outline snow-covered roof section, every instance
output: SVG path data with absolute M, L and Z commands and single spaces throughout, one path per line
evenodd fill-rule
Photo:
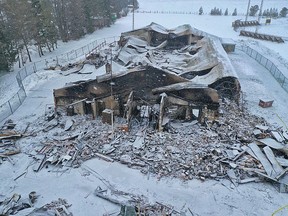
M 189 25 L 182 25 L 172 29 L 167 29 L 162 26 L 152 22 L 151 24 L 143 28 L 129 32 L 123 33 L 120 41 L 121 47 L 118 54 L 118 59 L 130 68 L 140 65 L 146 66 L 149 65 L 167 71 L 174 73 L 191 80 L 194 86 L 196 84 L 209 86 L 214 84 L 223 78 L 228 79 L 232 78 L 230 82 L 237 82 L 237 75 L 223 47 L 219 38 L 210 35 L 193 28 Z M 157 32 L 158 34 L 151 33 L 151 31 Z
M 214 62 L 217 61 L 217 65 L 214 66 L 210 72 L 205 75 L 201 76 L 197 76 L 190 81 L 192 81 L 199 84 L 204 84 L 208 85 L 213 83 L 225 77 L 232 77 L 237 78 L 237 75 L 234 68 L 231 63 L 226 53 L 223 48 L 221 43 L 220 40 L 214 39 L 213 40 L 209 40 L 209 46 L 210 52 L 211 58 Z M 214 52 L 214 56 L 211 55 Z M 208 56 L 205 57 L 208 58 Z
M 179 36 L 190 34 L 192 34 L 192 29 L 190 25 L 186 24 L 184 25 L 182 25 L 170 30 L 169 31 L 169 32 Z
M 192 33 L 193 29 L 189 24 L 185 24 L 177 27 L 173 29 L 168 29 L 156 23 L 152 22 L 151 24 L 139 29 L 134 30 L 122 33 L 121 35 L 123 36 L 136 35 L 140 33 L 140 34 L 146 31 L 152 31 L 165 35 L 174 34 L 178 36 L 187 35 L 192 34 Z M 198 33 L 196 30 L 193 34 L 198 35 Z
M 164 34 L 168 34 L 168 30 L 164 27 L 156 23 L 152 22 L 150 25 L 146 26 L 147 30 L 152 30 L 159 33 Z

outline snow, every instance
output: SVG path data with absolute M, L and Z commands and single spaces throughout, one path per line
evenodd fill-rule
M 255 65 L 255 60 L 251 58 L 247 58 L 246 54 L 239 50 L 234 53 L 229 55 L 229 56 L 234 67 L 235 68 L 240 80 L 242 90 L 244 93 L 244 97 L 247 103 L 247 107 L 251 110 L 252 113 L 261 116 L 265 116 L 265 119 L 276 126 L 277 125 L 281 126 L 285 128 L 287 126 L 283 124 L 283 120 L 287 124 L 288 120 L 287 111 L 287 105 L 288 101 L 287 96 L 287 92 L 281 88 L 279 84 L 265 68 L 257 63 Z M 258 106 L 259 99 L 264 99 L 267 98 L 272 98 L 274 101 L 273 106 L 267 109 L 264 109 Z
M 80 168 L 69 170 L 63 174 L 44 169 L 38 173 L 34 173 L 30 167 L 27 174 L 15 181 L 13 179 L 23 173 L 32 160 L 28 155 L 23 153 L 13 156 L 15 167 L 7 161 L 0 165 L 0 195 L 9 196 L 17 192 L 24 196 L 35 190 L 40 196 L 34 207 L 39 207 L 60 197 L 68 200 L 72 205 L 71 210 L 75 215 L 84 216 L 100 215 L 119 211 L 119 207 L 94 196 L 93 192 L 97 186 L 106 187 L 98 178 L 104 178 L 119 190 L 146 196 L 151 203 L 157 201 L 175 206 L 176 210 L 187 210 L 188 206 L 195 214 L 202 215 L 270 215 L 282 206 L 287 205 L 288 195 L 279 193 L 270 183 L 252 183 L 235 187 L 227 180 L 202 182 L 195 180 L 184 182 L 174 179 L 164 178 L 158 181 L 157 176 L 142 175 L 138 170 L 133 170 L 117 163 L 110 163 L 95 159 L 87 161 Z M 237 48 L 235 52 L 228 55 L 240 81 L 245 101 L 245 105 L 255 114 L 263 117 L 276 126 L 284 127 L 288 124 L 287 108 L 288 100 L 287 94 L 267 70 Z M 288 51 L 287 40 L 284 44 L 280 44 L 264 41 L 256 41 L 250 38 L 240 37 L 239 32 L 235 32 L 231 26 L 232 21 L 239 19 L 245 20 L 243 14 L 237 17 L 184 14 L 135 13 L 135 28 L 140 28 L 154 22 L 169 28 L 174 28 L 180 25 L 187 24 L 210 34 L 225 38 L 231 38 L 238 44 L 244 43 L 255 49 L 274 62 L 284 74 L 288 77 Z M 83 74 L 60 75 L 59 71 L 46 71 L 42 70 L 26 78 L 24 83 L 28 96 L 22 105 L 11 117 L 17 124 L 17 128 L 24 129 L 28 122 L 32 122 L 44 114 L 46 106 L 53 103 L 53 89 L 62 87 L 67 83 L 75 81 L 93 79 L 100 75 L 105 74 L 105 66 L 95 71 L 92 65 L 85 65 L 82 70 Z M 227 6 L 230 12 L 237 8 L 238 14 L 246 12 L 247 1 L 220 0 L 216 2 L 212 0 L 157 0 L 139 0 L 141 10 L 153 10 L 157 9 L 165 11 L 191 11 L 197 13 L 201 5 L 206 13 L 216 6 L 224 11 Z M 131 30 L 132 24 L 132 14 L 118 20 L 112 27 L 102 29 L 77 41 L 73 41 L 66 43 L 59 43 L 58 49 L 54 52 L 45 54 L 45 58 L 52 58 L 56 56 L 81 47 L 100 38 L 118 36 L 123 32 Z M 15 78 L 16 70 L 15 71 L 0 77 L 0 100 L 1 104 L 9 99 L 18 89 Z M 273 19 L 271 25 L 261 26 L 259 32 L 274 34 L 287 37 L 288 18 Z M 288 4 L 286 0 L 265 0 L 263 8 L 275 7 L 280 9 Z M 273 107 L 264 109 L 258 106 L 259 99 L 269 97 L 274 99 Z M 114 62 L 113 69 L 120 71 L 124 71 L 123 67 Z M 31 142 L 22 148 L 31 148 L 34 137 L 30 137 Z M 88 168 L 93 169 L 97 174 L 86 173 Z M 251 5 L 260 4 L 260 1 L 252 0 Z M 41 60 L 35 54 L 32 59 Z M 255 26 L 248 29 L 254 31 Z

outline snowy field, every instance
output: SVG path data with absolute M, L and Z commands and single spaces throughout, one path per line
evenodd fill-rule
M 119 212 L 119 207 L 94 196 L 93 192 L 97 186 L 105 186 L 98 178 L 103 178 L 120 190 L 148 197 L 150 202 L 159 201 L 163 203 L 173 205 L 175 209 L 185 211 L 189 208 L 197 215 L 237 215 L 270 215 L 280 207 L 288 204 L 288 194 L 278 193 L 275 187 L 268 183 L 252 183 L 235 187 L 229 180 L 217 181 L 208 180 L 204 182 L 196 180 L 185 182 L 168 178 L 159 180 L 153 176 L 142 175 L 138 170 L 132 170 L 125 166 L 96 159 L 87 161 L 79 169 L 72 169 L 62 175 L 44 169 L 35 174 L 30 167 L 27 174 L 16 181 L 12 180 L 20 175 L 29 165 L 32 159 L 27 155 L 22 153 L 12 157 L 16 165 L 6 162 L 0 165 L 0 201 L 3 195 L 9 196 L 14 193 L 27 194 L 35 190 L 40 196 L 34 207 L 39 207 L 59 198 L 65 198 L 72 204 L 71 211 L 78 216 L 94 216 Z M 288 102 L 288 93 L 284 91 L 267 70 L 241 51 L 237 49 L 235 53 L 228 55 L 238 75 L 245 98 L 246 105 L 252 113 L 262 116 L 273 125 L 283 127 L 288 124 L 287 106 Z M 158 23 L 168 28 L 172 28 L 186 23 L 196 28 L 219 37 L 234 39 L 238 43 L 244 43 L 259 51 L 273 62 L 288 78 L 288 40 L 283 44 L 255 40 L 239 36 L 239 32 L 235 32 L 231 26 L 232 21 L 239 19 L 245 20 L 245 16 L 219 16 L 183 14 L 175 14 L 135 13 L 135 28 L 139 28 L 154 22 Z M 105 72 L 103 68 L 96 71 L 91 66 L 85 66 L 83 70 L 94 72 L 88 75 L 73 74 L 65 77 L 59 74 L 59 71 L 42 71 L 28 77 L 24 82 L 28 96 L 22 106 L 10 117 L 17 123 L 18 130 L 24 130 L 28 122 L 32 122 L 44 114 L 46 105 L 53 104 L 53 89 L 62 87 L 68 82 L 91 79 Z M 190 0 L 139 0 L 140 6 L 139 10 L 154 10 L 159 7 L 164 11 L 187 11 L 197 12 L 201 5 L 206 13 L 216 6 L 224 11 L 227 7 L 231 13 L 236 7 L 239 14 L 246 12 L 248 1 L 224 0 L 215 1 L 211 0 L 200 1 Z M 119 19 L 113 26 L 100 30 L 77 41 L 59 44 L 59 48 L 54 53 L 47 53 L 45 57 L 52 57 L 83 46 L 99 38 L 118 36 L 124 32 L 132 29 L 132 17 L 130 13 L 127 17 Z M 15 71 L 0 77 L 0 104 L 8 100 L 13 93 L 17 91 L 17 86 L 15 78 L 16 66 Z M 263 25 L 259 28 L 258 32 L 288 37 L 288 18 L 273 19 L 271 25 Z M 275 7 L 279 10 L 283 7 L 288 5 L 286 0 L 265 0 L 263 9 Z M 274 99 L 273 107 L 265 109 L 258 106 L 259 98 L 267 96 Z M 87 168 L 92 169 L 98 173 L 87 175 Z M 28 209 L 16 215 L 27 215 L 32 209 Z M 252 0 L 251 5 L 260 4 L 261 1 Z M 40 60 L 35 53 L 34 60 Z M 255 28 L 246 29 L 255 32 Z M 249 17 L 250 21 L 258 18 Z M 187 211 L 185 215 L 192 215 Z

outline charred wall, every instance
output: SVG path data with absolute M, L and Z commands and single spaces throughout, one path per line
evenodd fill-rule
M 148 68 L 137 71 L 129 72 L 125 75 L 116 77 L 112 77 L 113 84 L 112 89 L 114 95 L 122 95 L 125 99 L 131 91 L 134 91 L 134 97 L 149 101 L 155 101 L 158 97 L 152 93 L 152 89 L 156 88 L 160 86 L 164 86 L 182 82 L 186 82 L 187 80 L 183 78 L 173 74 L 168 73 L 153 67 L 146 67 Z M 85 98 L 92 100 L 93 98 L 97 99 L 107 97 L 111 94 L 111 80 L 110 76 L 105 76 L 100 79 L 89 81 L 82 83 L 54 90 L 55 106 L 63 106 Z

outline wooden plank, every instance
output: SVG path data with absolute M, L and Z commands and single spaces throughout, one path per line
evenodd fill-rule
M 168 102 L 174 104 L 176 104 L 182 106 L 188 106 L 189 104 L 189 102 L 182 99 L 170 96 L 168 96 Z
M 113 162 L 115 161 L 111 158 L 102 154 L 98 153 L 94 153 L 94 155 L 108 162 Z
M 163 127 L 162 125 L 164 113 L 165 103 L 165 98 L 168 96 L 164 93 L 163 93 L 159 96 L 161 96 L 160 108 L 159 117 L 159 125 L 158 123 L 159 130 L 158 128 L 159 132 L 163 131 Z
M 239 183 L 242 184 L 253 182 L 258 182 L 261 180 L 257 177 L 252 177 L 254 178 L 250 178 L 239 180 Z
M 276 157 L 276 159 L 280 165 L 284 167 L 288 167 L 288 160 L 284 158 L 282 158 Z
M 284 185 L 288 186 L 288 174 L 287 173 L 281 177 L 278 181 L 282 184 L 286 184 Z
M 288 169 L 287 167 L 284 171 L 283 169 L 281 173 L 280 173 L 275 177 L 277 180 L 283 177 L 283 175 L 284 177 L 287 171 L 288 173 Z
M 21 138 L 22 136 L 22 134 L 17 134 L 9 135 L 5 135 L 1 134 L 0 136 L 0 140 L 5 139 L 6 139 Z
M 250 143 L 252 144 L 249 144 L 249 147 L 257 157 L 260 162 L 263 166 L 265 170 L 268 175 L 269 176 L 274 178 L 276 175 L 276 174 L 272 166 L 265 155 L 263 153 L 259 147 L 254 143 Z
M 272 148 L 283 152 L 288 156 L 288 148 L 275 140 L 271 138 L 267 138 L 263 139 L 260 139 L 257 141 Z
M 94 191 L 94 195 L 108 201 L 112 203 L 120 206 L 124 204 L 124 203 L 120 201 L 113 198 L 109 197 L 108 196 L 101 193 L 97 191 L 97 189 Z
M 133 105 L 133 93 L 134 95 L 133 91 L 131 91 L 128 98 L 126 106 L 125 110 L 126 108 L 126 117 L 128 126 L 130 125 L 130 121 L 132 113 Z
M 244 146 L 240 148 L 242 149 L 248 153 L 249 155 L 258 160 L 257 156 L 255 155 L 251 149 L 247 146 Z
M 264 151 L 268 159 L 272 165 L 273 168 L 277 175 L 278 175 L 283 172 L 283 168 L 282 167 L 278 162 L 276 159 L 274 154 L 270 147 L 267 146 L 263 148 Z
M 280 143 L 284 141 L 284 138 L 281 136 L 279 132 L 275 131 L 271 131 L 272 136 L 279 142 L 280 142 Z

